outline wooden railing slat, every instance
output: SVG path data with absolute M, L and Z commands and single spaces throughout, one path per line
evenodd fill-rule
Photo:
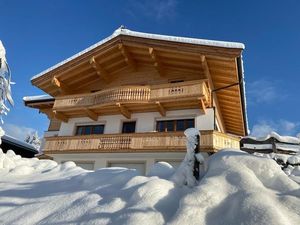
M 158 149 L 162 151 L 168 151 L 168 149 L 180 150 L 185 151 L 185 137 L 183 132 L 153 132 L 151 133 L 142 133 L 126 134 L 97 135 L 83 136 L 45 137 L 46 141 L 44 150 L 45 152 L 50 151 L 95 151 L 104 152 L 107 150 L 141 150 L 154 151 Z M 239 148 L 239 138 L 213 131 L 205 131 L 201 136 L 201 140 L 200 147 L 207 151 L 212 151 L 224 148 Z
M 75 95 L 65 96 L 61 97 L 57 97 L 54 104 L 54 109 L 64 108 L 69 107 L 87 107 L 95 105 L 99 105 L 109 103 L 119 102 L 126 101 L 124 102 L 132 101 L 137 103 L 140 102 L 146 102 L 148 101 L 153 102 L 165 99 L 176 99 L 180 97 L 204 97 L 204 99 L 208 104 L 210 94 L 208 89 L 204 81 L 197 81 L 193 82 L 183 82 L 179 84 L 166 84 L 162 85 L 142 86 L 128 86 L 116 88 L 109 89 L 89 94 Z

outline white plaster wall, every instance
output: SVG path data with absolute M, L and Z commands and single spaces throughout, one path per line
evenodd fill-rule
M 195 119 L 195 128 L 199 129 L 200 130 L 214 130 L 214 112 L 213 108 L 208 108 L 210 109 L 207 109 L 205 114 L 198 114 L 196 118 Z
M 59 132 L 60 131 L 45 131 L 44 133 L 44 137 L 47 137 L 58 136 Z
M 107 134 L 112 134 L 121 133 L 122 125 L 123 121 L 136 121 L 136 132 L 150 132 L 155 131 L 156 120 L 178 119 L 187 118 L 195 118 L 195 127 L 201 130 L 214 130 L 214 114 L 213 109 L 207 109 L 205 115 L 201 110 L 197 109 L 188 109 L 186 110 L 181 110 L 167 111 L 165 117 L 162 117 L 158 112 L 138 113 L 132 114 L 131 119 L 127 119 L 122 115 L 116 115 L 102 116 L 98 117 L 98 121 L 94 121 L 87 117 L 69 119 L 68 123 L 62 122 L 61 127 L 58 134 L 60 136 L 70 136 L 74 135 L 76 126 L 78 125 L 95 124 L 105 124 L 104 133 Z
M 108 166 L 108 164 L 112 162 L 125 163 L 141 163 L 145 164 L 145 170 L 147 174 L 154 163 L 159 161 L 176 162 L 181 162 L 185 156 L 185 152 L 163 152 L 163 149 L 162 152 L 152 153 L 93 153 L 71 154 L 48 154 L 53 157 L 54 161 L 59 163 L 67 161 L 88 162 L 94 162 L 94 169 L 104 168 Z M 203 157 L 207 158 L 208 156 L 205 152 Z

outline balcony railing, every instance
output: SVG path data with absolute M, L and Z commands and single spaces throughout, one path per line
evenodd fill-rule
M 45 153 L 84 152 L 157 152 L 169 151 L 173 152 L 180 151 L 185 151 L 186 138 L 182 132 L 152 132 L 150 133 L 115 134 L 107 135 L 97 135 L 73 136 L 45 137 L 46 141 L 44 149 Z M 201 141 L 200 145 L 202 151 L 214 152 L 223 148 L 239 148 L 239 138 L 221 133 L 216 131 L 201 131 Z
M 149 103 L 159 101 L 175 100 L 175 99 L 195 97 L 202 98 L 204 102 L 208 104 L 209 100 L 209 91 L 205 83 L 205 81 L 201 80 L 192 81 L 177 83 L 171 83 L 159 85 L 143 86 L 123 86 L 116 88 L 108 89 L 94 93 L 77 95 L 71 95 L 67 96 L 57 97 L 54 104 L 54 109 L 66 108 L 87 107 L 98 105 L 105 105 L 117 103 Z

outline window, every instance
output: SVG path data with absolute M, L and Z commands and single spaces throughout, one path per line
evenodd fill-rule
M 104 132 L 104 125 L 85 125 L 83 126 L 77 126 L 76 129 L 76 135 L 86 135 L 99 134 L 103 134 Z
M 132 121 L 128 122 L 123 122 L 122 133 L 134 133 L 135 131 L 136 121 Z
M 76 165 L 84 169 L 89 170 L 94 170 L 94 163 L 92 162 L 75 162 Z
M 181 119 L 177 120 L 173 120 L 157 121 L 156 128 L 156 129 L 158 132 L 183 131 L 188 128 L 194 127 L 194 119 Z

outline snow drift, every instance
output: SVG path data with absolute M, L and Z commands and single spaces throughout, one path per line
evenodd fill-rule
M 251 155 L 238 150 L 226 149 L 210 157 L 207 172 L 195 188 L 181 187 L 169 180 L 156 177 L 156 172 L 161 174 L 160 168 L 169 168 L 167 177 L 171 176 L 172 169 L 167 165 L 154 167 L 149 177 L 138 176 L 135 170 L 120 168 L 110 168 L 100 169 L 94 172 L 84 170 L 76 166 L 72 161 L 59 165 L 53 161 L 21 158 L 10 151 L 6 154 L 0 153 L 0 218 L 1 224 L 167 224 L 300 224 L 300 185 L 288 177 L 274 160 Z

